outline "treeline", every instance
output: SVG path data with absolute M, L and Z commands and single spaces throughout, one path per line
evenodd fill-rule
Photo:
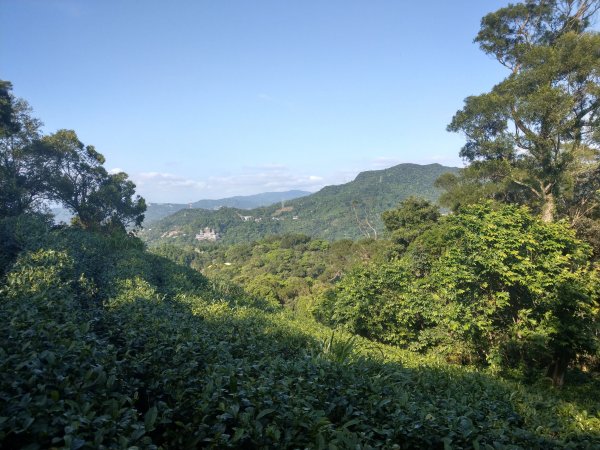
M 304 316 L 312 316 L 327 325 L 409 350 L 443 357 L 448 362 L 478 366 L 509 377 L 532 382 L 548 376 L 558 385 L 562 385 L 567 367 L 596 374 L 600 369 L 598 329 L 599 315 L 600 278 L 589 245 L 577 238 L 567 223 L 545 223 L 524 207 L 490 203 L 467 207 L 443 217 L 437 207 L 424 200 L 409 199 L 382 216 L 388 230 L 386 238 L 376 240 L 327 242 L 300 235 L 275 236 L 248 244 L 183 247 L 168 245 L 152 248 L 154 252 L 200 271 L 215 283 L 236 284 L 249 295 L 287 307 Z
M 472 164 L 459 174 L 440 179 L 451 214 L 445 215 L 425 200 L 408 199 L 382 216 L 388 235 L 380 240 L 328 242 L 291 234 L 233 247 L 160 248 L 162 253 L 211 274 L 212 279 L 145 251 L 143 242 L 125 231 L 140 224 L 144 203 L 125 174 L 109 175 L 98 152 L 82 144 L 71 130 L 42 135 L 26 104 L 10 95 L 10 84 L 3 83 L 0 92 L 0 315 L 5 321 L 0 330 L 0 448 L 474 448 L 499 449 L 598 448 L 600 444 L 599 358 L 600 280 L 595 228 L 599 218 L 599 98 L 600 36 L 589 28 L 600 2 L 560 0 L 517 3 L 484 17 L 477 42 L 511 71 L 508 77 L 486 94 L 469 98 L 449 128 L 466 133 L 467 143 L 461 154 Z M 60 202 L 76 215 L 72 226 L 54 226 L 44 210 L 47 202 Z M 558 390 L 544 384 L 549 377 Z
M 423 357 L 320 326 L 305 317 L 299 320 L 272 302 L 255 300 L 239 291 L 215 284 L 196 272 L 144 251 L 140 241 L 123 233 L 107 233 L 73 227 L 54 227 L 38 216 L 24 215 L 11 219 L 21 250 L 0 281 L 0 315 L 6 322 L 0 329 L 0 447 L 7 448 L 119 449 L 124 448 L 396 448 L 458 448 L 511 449 L 596 448 L 600 443 L 595 395 L 597 387 L 589 383 L 557 392 L 508 383 L 491 375 L 448 365 L 434 357 Z
M 214 282 L 223 281 L 243 287 L 246 293 L 255 297 L 268 299 L 293 310 L 309 308 L 315 298 L 331 287 L 356 265 L 372 261 L 385 261 L 388 257 L 388 244 L 383 240 L 367 239 L 358 241 L 344 240 L 331 242 L 299 234 L 273 235 L 258 241 L 227 246 L 219 244 L 196 246 L 187 246 L 164 244 L 151 248 L 152 252 L 199 271 Z
M 429 200 L 436 201 L 441 191 L 433 185 L 440 174 L 455 173 L 458 169 L 437 164 L 424 165 L 410 164 L 400 164 L 390 168 L 360 173 L 355 180 L 342 185 L 328 186 L 313 194 L 265 207 L 243 210 L 232 208 L 224 208 L 214 211 L 199 209 L 185 209 L 148 225 L 139 235 L 151 246 L 166 243 L 174 243 L 178 245 L 192 245 L 196 243 L 194 235 L 207 226 L 220 233 L 220 243 L 228 245 L 259 240 L 273 234 L 302 234 L 321 239 L 332 240 L 376 238 L 384 229 L 380 216 L 382 212 L 394 207 L 401 200 L 417 194 Z

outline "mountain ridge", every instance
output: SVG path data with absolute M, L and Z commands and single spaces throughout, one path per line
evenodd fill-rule
M 216 199 L 203 199 L 190 203 L 148 203 L 144 224 L 148 225 L 155 221 L 184 209 L 193 208 L 207 209 L 211 210 L 223 207 L 231 207 L 241 209 L 251 209 L 297 198 L 311 194 L 311 192 L 299 190 L 289 190 L 280 192 L 266 192 L 249 195 L 241 195 Z
M 187 208 L 216 209 L 223 207 L 234 207 L 240 209 L 251 209 L 297 198 L 312 194 L 308 191 L 296 190 L 290 190 L 279 192 L 266 192 L 249 195 L 241 195 L 216 199 L 203 199 L 190 203 L 170 203 L 148 202 L 143 224 L 146 226 L 157 220 Z M 55 218 L 55 222 L 69 222 L 73 215 L 66 209 L 62 207 L 55 207 L 50 209 Z
M 417 196 L 435 202 L 441 193 L 433 184 L 442 173 L 455 172 L 460 168 L 445 166 L 437 163 L 425 165 L 406 163 L 388 168 L 361 172 L 352 181 L 338 185 L 325 186 L 318 192 L 286 202 L 284 207 L 273 205 L 243 211 L 235 208 L 222 208 L 216 211 L 188 209 L 160 219 L 139 234 L 149 245 L 167 241 L 190 244 L 196 242 L 196 234 L 207 228 L 214 230 L 223 242 L 229 243 L 253 240 L 272 234 L 299 233 L 331 240 L 375 237 L 384 230 L 380 216 L 383 211 L 390 209 L 409 196 Z

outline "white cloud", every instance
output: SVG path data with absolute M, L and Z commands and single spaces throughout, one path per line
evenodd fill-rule
M 120 168 L 113 168 L 108 171 L 109 174 L 114 175 L 119 173 L 124 172 L 124 170 Z
M 136 184 L 138 192 L 150 202 L 163 202 L 186 203 L 208 198 L 219 198 L 237 195 L 249 195 L 269 191 L 283 191 L 297 189 L 313 191 L 322 187 L 326 184 L 323 177 L 315 174 L 295 174 L 285 166 L 277 164 L 270 164 L 265 166 L 253 167 L 247 167 L 238 173 L 226 175 L 211 176 L 204 180 L 199 180 L 183 177 L 176 174 L 163 172 L 144 172 L 133 175 L 132 179 Z
M 287 167 L 279 165 L 271 165 L 252 168 L 247 168 L 242 172 L 234 175 L 224 176 L 216 176 L 210 177 L 207 181 L 210 188 L 222 190 L 229 193 L 251 191 L 251 193 L 263 192 L 266 190 L 279 191 L 293 189 L 303 189 L 312 190 L 322 187 L 324 179 L 320 176 L 316 175 L 294 174 Z
M 199 181 L 185 178 L 171 173 L 155 172 L 145 172 L 137 174 L 135 178 L 139 186 L 158 186 L 166 188 L 174 188 L 185 187 L 201 189 L 206 188 L 206 183 Z
M 271 95 L 264 93 L 260 93 L 256 95 L 259 100 L 268 101 L 273 101 L 273 97 Z
M 293 109 L 294 103 L 277 98 L 267 93 L 259 93 L 255 96 L 259 101 L 264 103 L 273 105 L 277 107 L 283 107 L 287 109 Z

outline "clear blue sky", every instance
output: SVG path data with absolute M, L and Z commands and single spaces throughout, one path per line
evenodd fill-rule
M 27 99 L 49 133 L 61 128 L 74 129 L 85 144 L 92 144 L 107 157 L 107 168 L 125 170 L 138 185 L 138 191 L 152 202 L 178 202 L 296 188 L 312 190 L 350 180 L 360 171 L 388 167 L 401 162 L 461 164 L 458 153 L 464 139 L 444 130 L 466 96 L 486 91 L 506 75 L 502 67 L 478 49 L 473 42 L 482 16 L 508 3 L 503 1 L 487 0 L 410 2 L 401 0 L 289 0 L 257 1 L 145 0 L 0 0 L 0 78 L 12 81 L 15 95 Z

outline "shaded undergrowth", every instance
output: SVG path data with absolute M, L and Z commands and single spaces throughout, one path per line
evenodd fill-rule
M 0 445 L 4 448 L 229 448 L 593 448 L 600 445 L 600 423 L 596 399 L 583 396 L 576 390 L 560 394 L 542 386 L 527 387 L 472 370 L 447 364 L 331 330 L 267 303 L 253 304 L 234 290 L 223 294 L 199 275 L 145 252 L 135 245 L 111 242 L 100 236 L 60 231 L 21 254 L 7 274 L 0 295 L 0 315 L 7 321 L 0 331 Z

